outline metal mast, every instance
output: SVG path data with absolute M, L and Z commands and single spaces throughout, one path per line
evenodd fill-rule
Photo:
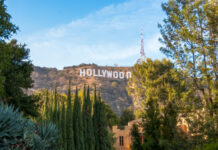
M 143 30 L 141 30 L 141 44 L 140 53 L 140 57 L 137 61 L 138 64 L 141 64 L 144 60 L 145 62 L 146 56 L 145 58 L 144 45 L 143 32 Z
M 140 52 L 141 58 L 145 60 L 144 46 L 143 32 L 141 30 L 141 47 Z

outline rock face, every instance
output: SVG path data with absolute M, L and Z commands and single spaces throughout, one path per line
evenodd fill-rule
M 84 84 L 91 86 L 93 91 L 93 86 L 96 84 L 97 87 L 101 89 L 101 96 L 104 101 L 109 104 L 116 114 L 120 115 L 122 110 L 123 109 L 134 105 L 131 97 L 127 94 L 126 88 L 128 81 L 127 74 L 130 76 L 127 72 L 131 72 L 132 67 L 116 67 L 102 66 L 98 66 L 94 64 L 83 64 L 78 66 L 66 67 L 62 70 L 57 70 L 56 68 L 34 67 L 34 71 L 32 74 L 32 78 L 34 81 L 34 86 L 32 90 L 37 90 L 43 88 L 54 89 L 54 84 L 56 81 L 58 92 L 67 93 L 69 78 L 72 82 L 71 90 L 75 90 L 76 86 L 80 89 L 82 89 Z M 107 74 L 106 70 L 113 73 L 111 78 L 107 78 Z M 89 73 L 86 71 L 92 71 L 92 75 L 88 76 L 88 74 L 81 74 L 81 70 L 86 73 Z M 102 70 L 106 72 L 105 74 L 102 74 Z M 112 78 L 117 77 L 119 78 Z

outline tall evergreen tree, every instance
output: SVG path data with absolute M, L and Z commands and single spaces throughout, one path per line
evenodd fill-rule
M 66 144 L 67 142 L 66 146 L 67 145 L 66 149 L 69 150 L 73 150 L 75 149 L 74 145 L 73 132 L 73 122 L 72 118 L 73 120 L 72 110 L 71 95 L 71 80 L 69 80 L 68 90 L 67 99 L 67 104 L 66 119 Z
M 100 147 L 98 132 L 98 127 L 99 111 L 99 103 L 100 105 L 98 98 L 97 100 L 96 86 L 94 88 L 94 101 L 93 110 L 94 108 L 93 113 L 93 125 L 95 141 L 95 150 L 100 150 L 100 149 L 99 145 Z
M 142 150 L 143 149 L 142 146 L 142 140 L 141 136 L 139 132 L 139 126 L 137 124 L 133 124 L 132 128 L 131 129 L 131 142 L 132 140 L 131 145 L 131 150 Z
M 57 124 L 58 122 L 58 105 L 57 92 L 57 87 L 55 82 L 54 89 L 54 97 L 53 108 L 53 112 L 52 121 Z
M 96 109 L 95 114 L 96 112 L 96 117 L 97 117 L 95 121 L 96 121 L 95 125 L 95 130 L 97 130 L 96 135 L 94 135 L 98 137 L 96 142 L 98 145 L 97 149 L 98 147 L 99 149 L 97 150 L 111 150 L 112 148 L 112 142 L 110 140 L 108 128 L 108 124 L 106 115 L 105 106 L 103 102 L 102 101 L 100 94 L 100 90 L 99 89 L 98 97 L 96 103 L 97 101 L 97 107 L 94 109 Z
M 78 96 L 78 91 L 76 87 L 76 89 L 74 102 L 73 111 L 73 124 L 74 136 L 74 140 L 75 148 L 79 150 L 83 150 L 85 149 L 84 147 L 84 143 L 83 128 L 83 124 L 81 108 L 81 104 L 80 100 Z
M 66 116 L 65 109 L 65 105 L 63 101 L 62 102 L 61 117 L 60 121 L 61 119 L 61 127 L 62 141 L 62 148 L 65 150 L 66 150 L 67 145 L 66 138 L 66 118 L 65 114 Z
M 160 135 L 161 135 L 160 128 L 161 124 L 160 119 L 160 114 L 158 106 L 158 103 L 151 98 L 149 98 L 149 100 L 147 102 L 147 107 L 145 111 L 146 112 L 144 116 L 142 117 L 146 120 L 145 121 L 143 124 L 144 135 L 142 136 L 144 137 L 143 148 L 146 150 L 161 150 L 159 143 Z
M 94 132 L 93 128 L 92 115 L 91 116 L 92 110 L 92 106 L 90 96 L 89 86 L 87 89 L 87 90 L 86 94 L 87 93 L 85 96 L 85 88 L 84 86 L 83 97 L 85 97 L 83 104 L 83 112 L 82 110 L 83 116 L 83 122 L 84 134 L 84 138 L 85 150 L 90 149 L 88 150 L 93 150 L 95 149 L 94 140 L 95 140 L 94 137 Z
M 49 105 L 48 107 L 49 103 L 49 100 L 48 89 L 46 89 L 45 98 L 44 108 L 43 113 L 43 117 L 48 120 L 49 119 L 49 115 L 48 117 L 49 113 Z

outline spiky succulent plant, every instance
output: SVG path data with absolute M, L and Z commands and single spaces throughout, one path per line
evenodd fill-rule
M 44 122 L 39 124 L 36 124 L 30 120 L 24 118 L 23 119 L 21 114 L 19 113 L 17 109 L 13 109 L 15 107 L 6 105 L 7 104 L 0 103 L 0 150 L 19 150 L 23 149 L 40 150 L 54 150 L 57 148 L 56 145 L 58 138 L 58 131 L 57 127 L 53 124 L 48 122 Z

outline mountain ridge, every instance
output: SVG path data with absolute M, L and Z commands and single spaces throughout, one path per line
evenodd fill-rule
M 133 105 L 133 99 L 128 94 L 126 90 L 126 86 L 128 85 L 128 79 L 131 77 L 129 71 L 130 73 L 133 67 L 115 66 L 99 66 L 95 64 L 81 64 L 77 66 L 68 66 L 61 69 L 44 67 L 34 66 L 34 70 L 32 74 L 32 78 L 34 81 L 33 87 L 32 89 L 33 91 L 44 88 L 53 89 L 55 81 L 57 85 L 57 91 L 61 93 L 67 93 L 68 85 L 68 81 L 70 78 L 72 83 L 71 86 L 72 91 L 77 87 L 81 90 L 84 84 L 91 86 L 91 87 L 95 85 L 101 90 L 101 96 L 104 101 L 111 106 L 111 107 L 116 114 L 121 115 L 122 109 L 134 106 Z M 97 72 L 101 74 L 97 76 Z M 111 74 L 109 77 L 107 73 Z M 80 74 L 84 71 L 84 74 Z

